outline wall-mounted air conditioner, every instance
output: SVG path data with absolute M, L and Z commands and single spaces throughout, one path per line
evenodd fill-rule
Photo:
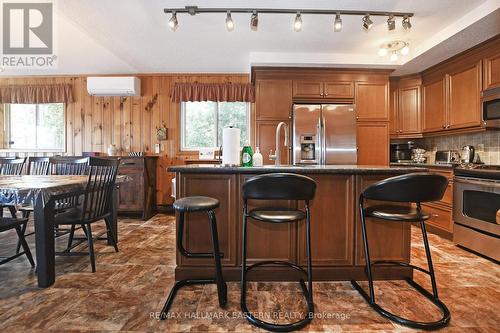
M 141 96 L 141 88 L 140 79 L 136 77 L 87 77 L 87 90 L 90 95 L 97 96 Z

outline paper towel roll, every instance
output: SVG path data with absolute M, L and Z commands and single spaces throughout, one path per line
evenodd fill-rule
M 223 148 L 222 165 L 240 166 L 240 141 L 241 129 L 232 127 L 228 127 L 223 129 Z

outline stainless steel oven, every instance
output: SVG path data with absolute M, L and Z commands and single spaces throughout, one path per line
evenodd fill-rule
M 488 171 L 467 171 L 456 169 L 454 180 L 454 203 L 453 207 L 454 231 L 454 242 L 462 246 L 498 261 L 500 261 L 500 173 Z
M 495 88 L 483 92 L 481 101 L 482 103 L 482 117 L 484 124 L 487 128 L 500 128 L 500 88 Z

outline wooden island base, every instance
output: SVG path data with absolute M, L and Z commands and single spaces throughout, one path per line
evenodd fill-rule
M 241 236 L 242 214 L 241 186 L 249 178 L 257 174 L 283 172 L 289 172 L 307 175 L 317 182 L 316 198 L 311 202 L 311 238 L 313 277 L 315 281 L 365 279 L 363 247 L 357 206 L 360 192 L 371 183 L 400 174 L 427 170 L 420 168 L 398 168 L 351 166 L 289 167 L 236 168 L 207 165 L 172 166 L 168 170 L 176 173 L 177 198 L 200 195 L 213 197 L 220 200 L 220 206 L 216 211 L 220 247 L 224 255 L 222 259 L 224 278 L 228 281 L 239 281 L 241 273 Z M 247 235 L 248 243 L 248 264 L 264 260 L 282 260 L 305 266 L 305 228 L 302 222 L 278 225 L 249 220 Z M 410 225 L 406 223 L 392 223 L 368 220 L 369 249 L 373 260 L 394 260 L 410 262 Z M 207 214 L 191 213 L 186 215 L 184 235 L 184 246 L 191 252 L 211 252 L 211 242 Z M 212 259 L 197 259 L 182 257 L 177 251 L 175 275 L 176 280 L 212 276 L 214 271 Z M 262 281 L 294 281 L 298 277 L 293 270 L 280 267 L 267 267 L 253 270 L 249 275 L 249 280 Z M 375 268 L 375 279 L 399 279 L 412 276 L 412 270 L 408 268 L 383 266 Z M 277 203 L 249 201 L 249 209 L 261 206 L 273 206 Z M 287 202 L 288 207 L 296 207 L 297 202 Z

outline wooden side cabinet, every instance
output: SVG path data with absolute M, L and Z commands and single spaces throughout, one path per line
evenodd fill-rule
M 256 120 L 274 120 L 289 119 L 291 114 L 292 100 L 292 80 L 260 80 L 256 82 Z
M 500 53 L 499 53 L 491 57 L 484 59 L 483 66 L 484 71 L 483 78 L 483 90 L 500 87 Z
M 357 165 L 376 165 L 387 166 L 389 162 L 389 122 L 357 122 L 357 144 L 358 148 L 357 161 Z
M 390 131 L 391 137 L 400 138 L 409 138 L 422 137 L 422 124 L 421 101 L 421 78 L 414 78 L 412 79 L 403 79 L 398 82 L 391 81 L 390 86 Z
M 389 121 L 389 83 L 387 82 L 356 82 L 355 86 L 356 104 L 357 120 L 362 121 Z
M 156 172 L 157 156 L 146 156 L 144 157 L 122 157 L 121 159 L 118 174 L 129 176 L 129 181 L 119 184 L 118 214 L 141 214 L 143 220 L 147 220 L 156 214 Z
M 444 130 L 446 127 L 446 80 L 444 77 L 435 81 L 423 84 L 423 88 L 424 128 L 423 127 L 424 132 L 435 132 Z

